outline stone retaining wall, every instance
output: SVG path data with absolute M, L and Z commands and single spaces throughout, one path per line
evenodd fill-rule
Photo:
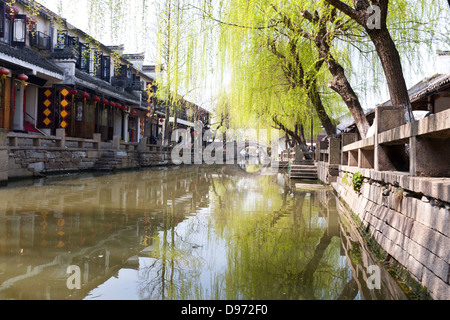
M 143 140 L 139 144 L 122 142 L 116 136 L 111 143 L 102 143 L 99 136 L 94 136 L 94 139 L 66 138 L 64 130 L 58 128 L 56 136 L 47 137 L 21 134 L 7 134 L 6 130 L 0 128 L 0 183 L 6 183 L 10 179 L 26 178 L 56 173 L 96 170 L 107 171 L 127 169 L 136 169 L 143 167 L 171 164 L 171 148 L 152 145 L 147 145 Z
M 337 181 L 333 185 L 337 193 L 359 219 L 365 232 L 371 235 L 386 253 L 407 270 L 410 275 L 420 284 L 426 288 L 433 299 L 444 300 L 450 299 L 450 206 L 448 202 L 450 193 L 450 179 L 412 177 L 405 174 L 354 168 L 346 166 L 340 166 L 340 171 Z M 360 192 L 355 192 L 351 183 L 352 174 L 357 171 L 363 172 L 365 179 Z
M 318 161 L 320 162 L 316 162 L 317 171 L 319 180 L 320 180 L 327 184 L 330 184 L 337 181 L 337 177 L 339 174 L 339 165 L 333 164 L 329 164 L 328 162 Z
M 146 167 L 164 164 L 169 164 L 170 162 L 171 157 L 171 153 L 167 151 L 168 152 L 149 151 L 145 151 L 147 152 L 140 152 L 140 157 L 139 162 L 141 167 Z
M 5 129 L 0 129 L 0 184 L 8 179 L 8 156 L 7 137 L 7 133 Z
M 86 151 L 80 150 L 65 150 L 67 149 L 53 150 L 19 149 L 9 151 L 9 158 L 7 164 L 9 179 L 30 177 L 57 172 L 64 172 L 79 171 L 93 169 L 96 162 L 101 155 L 101 151 L 93 150 Z
M 4 173 L 3 181 L 10 179 L 24 178 L 55 173 L 95 170 L 113 170 L 136 169 L 143 167 L 155 166 L 163 164 L 170 164 L 170 154 L 158 152 L 142 152 L 135 150 L 119 151 L 113 150 L 53 149 L 55 150 L 38 149 L 32 147 L 13 150 L 0 150 L 0 174 Z M 107 161 L 103 162 L 103 155 L 108 155 Z M 2 171 L 2 166 L 6 167 Z

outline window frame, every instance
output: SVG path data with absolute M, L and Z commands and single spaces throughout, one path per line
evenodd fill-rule
M 102 55 L 102 80 L 109 82 L 110 82 L 111 74 L 111 57 Z
M 11 32 L 12 30 L 11 21 L 7 15 L 6 11 L 3 16 L 4 16 L 4 30 L 3 35 L 4 36 L 0 37 L 0 41 L 2 42 L 10 45 L 11 43 Z
M 0 38 L 4 38 L 5 37 L 6 25 L 6 4 L 2 1 L 0 1 Z
M 21 47 L 25 46 L 26 40 L 27 29 L 27 25 L 26 21 L 27 15 L 23 14 L 19 14 L 15 16 L 15 17 L 12 24 L 12 34 L 11 45 L 14 46 Z M 20 25 L 22 28 L 18 31 L 17 29 Z M 22 34 L 17 34 L 17 32 L 19 32 Z M 21 35 L 21 38 L 17 37 Z
M 77 63 L 77 68 L 87 73 L 89 73 L 90 67 L 90 49 L 89 44 L 87 44 L 79 42 L 78 45 L 78 51 L 79 55 Z

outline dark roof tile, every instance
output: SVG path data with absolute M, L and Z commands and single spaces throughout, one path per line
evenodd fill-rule
M 4 43 L 0 43 L 0 52 L 10 56 L 29 63 L 58 74 L 62 75 L 65 73 L 54 63 L 46 59 L 39 53 L 33 50 L 26 47 L 20 48 L 13 47 Z

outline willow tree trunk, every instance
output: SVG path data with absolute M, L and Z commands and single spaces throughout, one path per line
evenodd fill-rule
M 321 122 L 324 129 L 328 136 L 333 137 L 336 135 L 336 126 L 332 122 L 326 111 L 319 93 L 318 90 L 316 80 L 312 80 L 308 85 L 307 94 L 312 103 Z
M 323 58 L 314 64 L 314 68 L 316 72 L 309 72 L 305 74 L 301 59 L 299 51 L 298 53 L 295 38 L 290 40 L 291 56 L 288 58 L 293 58 L 292 62 L 282 53 L 278 51 L 275 42 L 270 40 L 268 42 L 268 46 L 272 53 L 282 60 L 284 65 L 283 71 L 289 83 L 291 88 L 301 87 L 304 88 L 308 97 L 315 109 L 319 119 L 321 122 L 324 129 L 328 136 L 336 136 L 336 127 L 332 122 L 325 109 L 318 91 L 316 76 L 324 62 Z
M 299 123 L 295 125 L 295 130 L 291 130 L 286 127 L 275 115 L 272 119 L 277 126 L 294 140 L 301 148 L 303 152 L 307 152 L 307 144 L 304 135 L 303 124 Z
M 329 83 L 329 87 L 339 94 L 345 103 L 351 114 L 359 131 L 361 138 L 366 138 L 367 131 L 369 130 L 370 126 L 363 109 L 358 98 L 346 76 L 344 68 L 336 61 L 331 53 L 329 42 L 329 34 L 326 29 L 323 29 L 314 39 L 319 55 L 319 57 L 325 61 L 328 69 L 333 77 L 333 81 Z
M 359 132 L 362 139 L 366 138 L 367 133 L 370 127 L 370 126 L 363 109 L 357 96 L 347 78 L 344 71 L 343 67 L 339 64 L 330 56 L 327 59 L 327 65 L 329 70 L 333 77 L 333 81 L 329 83 L 330 88 L 340 95 L 350 112 L 354 120 Z
M 405 111 L 405 118 L 406 122 L 413 122 L 414 120 L 409 94 L 404 77 L 400 55 L 388 30 L 384 28 L 381 29 L 368 31 L 370 37 L 375 46 L 378 55 L 382 65 L 385 75 L 390 95 L 392 106 L 402 107 Z
M 402 68 L 402 65 L 399 53 L 387 27 L 387 18 L 389 7 L 389 0 L 373 0 L 370 2 L 367 0 L 352 0 L 354 8 L 340 0 L 324 0 L 329 4 L 333 6 L 348 16 L 355 21 L 365 29 L 375 47 L 384 71 L 390 95 L 392 105 L 405 108 L 405 122 L 414 122 L 411 104 Z

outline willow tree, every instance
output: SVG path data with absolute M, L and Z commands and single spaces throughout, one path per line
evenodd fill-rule
M 232 106 L 238 109 L 240 115 L 248 113 L 261 121 L 262 113 L 257 111 L 262 110 L 281 127 L 288 127 L 282 120 L 278 112 L 282 107 L 280 103 L 282 97 L 288 107 L 295 106 L 294 116 L 290 115 L 292 122 L 298 114 L 301 118 L 305 114 L 311 115 L 311 106 L 313 106 L 322 126 L 329 135 L 333 135 L 337 132 L 329 113 L 333 113 L 330 106 L 325 106 L 319 93 L 322 88 L 320 82 L 318 82 L 320 63 L 311 70 L 311 66 L 317 63 L 312 58 L 308 47 L 298 45 L 292 40 L 280 33 L 274 26 L 261 6 L 260 2 L 255 1 L 249 4 L 230 1 L 225 7 L 224 14 L 220 21 L 213 18 L 212 7 L 204 7 L 200 9 L 202 13 L 220 26 L 220 34 L 218 46 L 218 54 L 226 57 L 221 61 L 226 63 L 231 77 L 231 82 L 229 94 L 232 98 Z M 303 122 L 295 122 L 294 126 L 300 127 Z M 239 24 L 223 22 L 225 21 L 239 21 Z M 305 98 L 309 97 L 309 104 Z M 273 56 L 268 58 L 267 53 Z
M 317 70 L 311 71 L 306 68 L 315 63 L 314 56 L 310 54 L 301 55 L 300 50 L 309 50 L 309 46 L 294 46 L 291 42 L 279 37 L 275 40 L 272 32 L 266 35 L 262 34 L 258 37 L 253 37 L 255 42 L 250 44 L 242 51 L 240 46 L 234 48 L 239 50 L 238 58 L 232 65 L 230 90 L 228 94 L 229 103 L 227 105 L 232 111 L 228 112 L 234 125 L 240 127 L 253 123 L 261 127 L 275 127 L 283 131 L 292 138 L 306 151 L 305 128 L 310 129 L 314 125 L 316 131 L 320 125 L 324 125 L 326 131 L 331 135 L 335 134 L 335 127 L 327 112 L 340 113 L 339 105 L 333 109 L 328 108 L 327 98 L 323 99 L 318 91 L 327 90 L 319 85 L 324 81 L 318 81 L 321 75 Z M 254 29 L 241 35 L 245 38 L 251 36 L 253 31 L 258 32 Z M 320 123 L 315 120 L 317 114 L 319 115 Z M 235 37 L 232 33 L 236 30 L 231 30 L 230 36 Z M 298 75 L 304 73 L 305 77 Z M 240 67 L 241 63 L 245 67 Z M 272 49 L 268 50 L 269 45 Z
M 404 108 L 406 122 L 414 121 L 410 99 L 404 75 L 402 62 L 396 39 L 391 35 L 391 30 L 396 29 L 393 35 L 401 35 L 408 40 L 409 44 L 421 43 L 430 45 L 433 41 L 436 34 L 434 30 L 439 27 L 439 12 L 448 9 L 444 1 L 434 1 L 430 5 L 428 1 L 385 0 L 354 0 L 350 1 L 332 0 L 324 0 L 329 4 L 343 13 L 363 29 L 354 36 L 367 36 L 373 45 L 382 66 L 391 99 L 392 105 Z M 417 48 L 409 47 L 409 53 L 414 52 Z M 448 25 L 448 15 L 443 26 Z M 428 34 L 420 34 L 421 28 Z M 422 28 L 426 25 L 426 29 Z
M 318 72 L 324 62 L 333 78 L 329 83 L 329 87 L 341 96 L 349 110 L 362 137 L 364 138 L 369 128 L 369 124 L 367 120 L 360 102 L 347 77 L 344 69 L 334 56 L 332 50 L 332 44 L 337 30 L 344 28 L 347 29 L 346 21 L 340 22 L 336 11 L 331 8 L 324 6 L 321 11 L 316 10 L 312 13 L 304 8 L 297 13 L 297 17 L 301 17 L 314 27 L 307 30 L 301 26 L 301 18 L 299 22 L 292 13 L 292 10 L 286 10 L 286 6 L 281 10 L 276 5 L 272 5 L 273 9 L 280 15 L 280 21 L 286 29 L 285 33 L 289 33 L 291 41 L 296 41 L 300 38 L 312 44 L 316 49 L 318 55 L 318 59 L 314 66 L 314 71 Z M 302 70 L 301 66 L 296 69 Z M 295 48 L 296 44 L 291 45 Z
M 336 114 L 336 100 L 329 102 L 331 89 L 338 93 L 347 106 L 351 104 L 358 106 L 358 97 L 368 89 L 375 89 L 387 82 L 393 105 L 402 106 L 410 111 L 410 105 L 402 62 L 413 62 L 414 67 L 421 62 L 421 45 L 426 49 L 433 49 L 440 28 L 444 29 L 444 44 L 448 42 L 448 23 L 438 24 L 443 17 L 442 10 L 449 10 L 446 0 L 423 1 L 389 0 L 322 0 L 318 1 L 302 0 L 243 1 L 239 0 L 216 1 L 212 0 L 162 0 L 157 12 L 148 10 L 150 0 L 143 0 L 143 9 L 138 12 L 130 4 L 134 1 L 116 0 L 91 0 L 89 4 L 92 21 L 110 22 L 114 34 L 127 29 L 118 27 L 130 22 L 129 16 L 144 20 L 156 14 L 159 19 L 158 23 L 157 60 L 164 67 L 159 78 L 159 93 L 169 99 L 185 94 L 205 80 L 211 69 L 216 73 L 230 73 L 231 82 L 228 91 L 237 115 L 252 109 L 251 90 L 248 74 L 257 72 L 265 65 L 247 64 L 258 54 L 265 51 L 281 53 L 278 69 L 292 66 L 291 72 L 299 83 L 303 80 L 303 92 L 296 91 L 300 97 L 308 96 L 308 88 L 316 88 L 320 99 L 325 99 L 324 107 L 331 118 Z M 263 83 L 272 88 L 287 79 L 286 74 L 273 73 L 280 77 Z M 296 103 L 302 118 L 309 106 Z M 295 104 L 292 91 L 285 89 L 286 99 Z M 359 129 L 363 136 L 368 124 Z M 352 80 L 356 84 L 353 89 L 349 85 Z M 349 108 L 358 125 L 359 120 Z M 137 30 L 132 34 L 143 34 Z M 269 109 L 277 107 L 273 103 Z M 256 61 L 263 61 L 257 56 Z M 219 65 L 214 65 L 216 58 Z M 379 75 L 385 76 L 383 81 Z
M 179 0 L 167 0 L 162 5 L 162 15 L 160 15 L 160 20 L 158 33 L 159 51 L 159 66 L 165 65 L 164 66 L 165 77 L 163 81 L 164 85 L 160 87 L 160 92 L 164 97 L 169 107 L 174 108 L 177 104 L 176 97 L 172 93 L 173 89 L 176 92 L 179 81 L 179 60 L 181 47 L 180 45 L 181 22 L 180 17 L 181 13 Z M 169 108 L 166 107 L 165 135 L 164 140 L 167 141 L 169 128 Z M 161 73 L 162 69 L 157 70 Z
M 358 10 L 365 11 L 365 25 L 359 23 L 343 9 L 349 5 L 336 6 L 337 2 L 323 1 L 275 1 L 269 2 L 256 0 L 243 2 L 238 0 L 221 1 L 222 6 L 218 11 L 213 6 L 200 8 L 205 16 L 217 23 L 220 27 L 232 35 L 221 39 L 220 49 L 236 66 L 231 73 L 241 72 L 250 59 L 248 47 L 255 46 L 262 51 L 265 45 L 257 42 L 257 38 L 268 39 L 268 49 L 283 61 L 286 78 L 295 86 L 313 87 L 317 80 L 316 74 L 324 62 L 333 80 L 327 83 L 344 101 L 354 119 L 360 133 L 364 138 L 369 126 L 357 94 L 350 83 L 349 75 L 356 76 L 359 83 L 372 82 L 373 89 L 381 85 L 378 66 L 373 62 L 373 56 L 363 63 L 365 77 L 355 73 L 355 61 L 362 57 L 358 62 L 369 57 L 374 45 L 384 71 L 391 94 L 391 100 L 394 105 L 401 106 L 410 111 L 410 103 L 403 103 L 409 99 L 407 92 L 401 96 L 399 88 L 407 88 L 405 83 L 401 70 L 397 48 L 401 48 L 402 55 L 417 65 L 422 53 L 419 49 L 420 45 L 425 43 L 428 48 L 432 48 L 431 44 L 436 41 L 437 29 L 439 25 L 439 12 L 447 7 L 441 1 L 430 9 L 423 1 L 412 4 L 399 0 L 394 2 L 388 16 L 387 7 L 382 6 L 382 1 L 373 1 L 374 7 L 357 5 Z M 383 46 L 374 41 L 389 32 L 387 24 L 393 31 L 393 37 L 388 36 L 392 52 L 397 52 L 391 57 L 382 50 L 377 49 Z M 299 42 L 309 41 L 310 45 L 316 48 L 316 58 L 305 67 L 303 59 L 312 53 L 304 50 L 298 52 Z M 290 49 L 284 52 L 277 50 L 288 42 Z M 388 63 L 396 65 L 397 69 L 388 69 Z M 314 103 L 316 95 L 310 94 L 310 99 Z M 449 40 L 447 35 L 442 42 Z M 375 6 L 380 5 L 379 12 Z
M 324 129 L 330 137 L 336 133 L 336 128 L 325 109 L 322 99 L 324 89 L 320 90 L 320 81 L 327 82 L 324 78 L 320 79 L 322 65 L 326 61 L 329 70 L 336 80 L 340 76 L 339 86 L 331 86 L 332 89 L 339 93 L 347 105 L 358 126 L 364 138 L 369 126 L 357 97 L 346 77 L 343 69 L 332 56 L 330 46 L 335 34 L 327 26 L 336 15 L 336 10 L 332 11 L 328 6 L 323 6 L 325 12 L 322 18 L 317 18 L 317 9 L 314 16 L 305 10 L 299 10 L 300 7 L 315 9 L 313 4 L 285 1 L 281 4 L 273 4 L 262 1 L 254 1 L 245 4 L 238 1 L 229 1 L 224 7 L 224 15 L 219 19 L 215 19 L 211 11 L 203 10 L 205 15 L 222 26 L 223 34 L 232 34 L 220 42 L 225 46 L 220 50 L 231 55 L 233 63 L 238 66 L 232 69 L 233 79 L 239 79 L 238 73 L 257 73 L 261 66 L 250 66 L 251 59 L 258 59 L 264 47 L 278 59 L 278 65 L 271 65 L 272 69 L 279 68 L 284 72 L 281 76 L 276 77 L 272 83 L 280 83 L 282 78 L 287 81 L 290 89 L 302 88 L 302 92 L 297 92 L 299 96 L 308 96 L 310 104 L 314 107 Z M 301 145 L 305 145 L 301 140 L 302 135 L 302 123 L 294 122 L 296 130 L 292 131 L 269 109 L 269 114 L 277 126 L 293 137 L 298 138 Z M 242 86 L 238 89 L 241 96 L 250 90 L 254 90 L 255 82 L 267 83 L 268 78 L 251 79 L 248 74 L 239 78 L 253 85 Z M 312 24 L 306 29 L 301 26 L 303 20 L 302 15 Z M 297 109 L 301 112 L 305 108 L 305 104 L 297 104 Z M 311 52 L 311 43 L 317 47 L 315 52 Z M 245 101 L 243 105 L 251 105 L 251 101 Z M 239 24 L 224 21 L 240 21 Z M 252 95 L 247 93 L 248 98 L 253 99 Z M 232 58 L 237 57 L 237 62 Z M 279 109 L 280 105 L 274 107 Z
M 305 55 L 299 50 L 298 42 L 297 38 L 293 37 L 288 40 L 288 50 L 284 54 L 279 48 L 279 44 L 280 40 L 268 39 L 268 46 L 273 54 L 280 59 L 282 66 L 283 73 L 288 81 L 291 88 L 300 87 L 304 89 L 304 93 L 309 99 L 316 111 L 318 117 L 328 135 L 333 136 L 336 132 L 336 128 L 325 109 L 318 87 L 317 80 L 317 74 L 320 70 L 324 61 L 321 59 L 312 62 L 312 69 L 309 71 L 305 71 L 304 62 Z

